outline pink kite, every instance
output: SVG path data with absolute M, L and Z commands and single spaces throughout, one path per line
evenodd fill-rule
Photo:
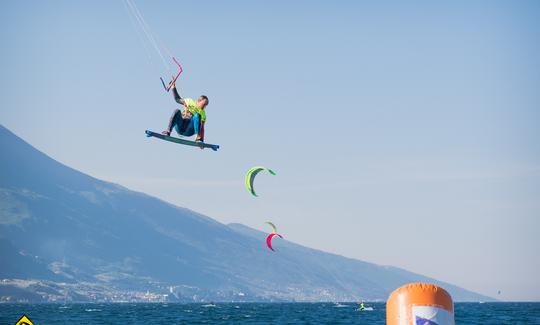
M 272 233 L 268 235 L 266 239 L 266 243 L 269 249 L 273 251 L 275 251 L 272 246 L 272 241 L 273 237 L 278 236 L 281 238 L 283 238 L 282 236 L 276 233 Z

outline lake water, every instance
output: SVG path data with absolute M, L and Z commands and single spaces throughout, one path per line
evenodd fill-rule
M 196 304 L 135 304 L 126 303 L 118 304 L 0 304 L 0 324 L 13 325 L 25 313 L 36 325 L 45 324 L 202 324 L 236 324 L 240 323 L 247 324 L 385 324 L 385 303 L 366 304 L 374 310 L 361 312 L 355 310 L 358 305 L 351 303 L 342 303 L 337 305 L 332 303 L 218 303 L 214 305 Z M 455 303 L 456 324 L 472 325 L 479 324 L 540 324 L 540 303 Z

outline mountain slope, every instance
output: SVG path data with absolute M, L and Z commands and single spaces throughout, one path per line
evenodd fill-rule
M 386 299 L 390 291 L 405 283 L 413 281 L 439 282 L 397 268 L 380 266 L 311 249 L 285 241 L 279 241 L 277 254 L 264 248 L 264 234 L 239 224 L 225 225 L 187 209 L 177 207 L 155 198 L 86 175 L 57 162 L 32 147 L 0 125 L 0 241 L 1 277 L 5 279 L 0 288 L 0 297 L 23 290 L 26 295 L 50 301 L 59 299 L 80 300 L 132 300 L 173 299 L 184 301 L 221 300 L 269 300 L 326 301 L 368 299 Z M 488 300 L 490 299 L 448 284 L 442 284 L 458 300 Z

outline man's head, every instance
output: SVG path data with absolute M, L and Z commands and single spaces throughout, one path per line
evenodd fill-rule
M 208 97 L 204 95 L 202 95 L 198 98 L 197 102 L 198 106 L 202 108 L 205 108 L 209 103 Z

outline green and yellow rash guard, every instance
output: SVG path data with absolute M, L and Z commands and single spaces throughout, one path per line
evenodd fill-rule
M 197 106 L 197 102 L 190 98 L 184 98 L 185 107 L 192 115 L 199 114 L 202 122 L 206 122 L 206 115 L 205 110 Z

